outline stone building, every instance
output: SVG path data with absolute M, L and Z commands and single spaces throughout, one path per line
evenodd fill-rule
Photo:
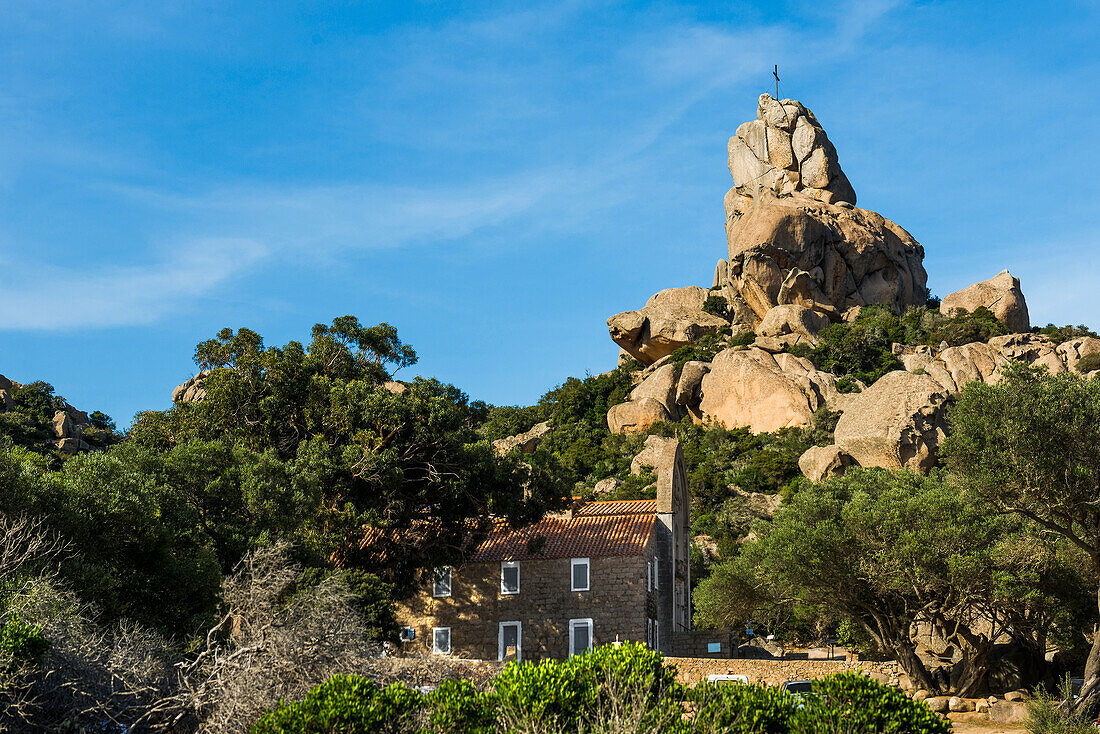
M 502 521 L 476 543 L 463 565 L 439 568 L 418 595 L 398 605 L 398 620 L 404 627 L 405 650 L 489 660 L 563 658 L 601 644 L 632 639 L 667 654 L 674 654 L 675 641 L 691 628 L 688 499 L 683 458 L 677 441 L 654 436 L 647 443 L 645 454 L 657 477 L 657 499 L 578 502 L 568 512 L 545 517 L 542 521 L 515 531 Z

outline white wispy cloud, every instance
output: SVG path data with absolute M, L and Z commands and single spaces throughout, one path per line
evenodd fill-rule
M 5 328 L 12 330 L 45 330 L 110 327 L 154 323 L 181 299 L 202 295 L 262 259 L 266 253 L 265 247 L 253 241 L 234 239 L 206 239 L 178 243 L 165 258 L 149 264 L 112 267 L 89 271 L 52 266 L 4 263 L 0 277 L 0 308 Z
M 167 256 L 146 264 L 118 264 L 84 272 L 25 260 L 20 266 L 7 265 L 0 276 L 0 329 L 63 329 L 147 324 L 267 262 L 271 257 L 312 259 L 350 250 L 369 250 L 465 240 L 494 227 L 522 220 L 524 230 L 560 231 L 583 226 L 595 214 L 630 197 L 634 181 L 646 174 L 648 152 L 699 100 L 744 81 L 789 47 L 811 48 L 816 63 L 849 52 L 895 2 L 879 2 L 869 9 L 841 8 L 832 37 L 804 37 L 784 26 L 733 29 L 700 24 L 673 24 L 623 37 L 588 74 L 602 74 L 651 86 L 660 97 L 640 108 L 638 115 L 603 137 L 617 144 L 581 157 L 581 163 L 535 166 L 488 178 L 472 172 L 468 180 L 445 185 L 401 186 L 369 181 L 337 185 L 294 185 L 254 182 L 213 186 L 195 193 L 182 193 L 168 186 L 103 184 L 125 199 L 168 213 L 184 224 Z M 564 25 L 585 6 L 573 4 L 456 24 L 401 40 L 413 49 L 432 48 L 453 37 L 474 44 L 516 38 L 516 33 Z M 482 60 L 461 69 L 460 83 L 472 89 L 484 82 L 524 85 L 524 74 L 545 74 L 546 68 L 508 69 Z M 437 56 L 411 54 L 394 74 L 399 79 L 415 79 L 430 61 L 447 64 Z M 81 294 L 67 299 L 57 294 Z

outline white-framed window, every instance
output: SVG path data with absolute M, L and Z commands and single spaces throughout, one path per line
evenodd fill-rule
M 590 591 L 590 558 L 575 558 L 571 560 L 571 591 Z
M 653 650 L 658 651 L 660 650 L 660 645 L 659 624 L 658 620 L 654 619 L 653 622 Z
M 511 622 L 500 622 L 498 628 L 498 660 L 502 661 L 513 654 L 517 661 L 522 660 L 522 623 L 518 621 Z
M 447 655 L 451 654 L 451 627 L 435 627 L 433 630 L 433 654 L 440 655 Z
M 584 619 L 572 619 L 569 623 L 569 651 L 570 657 L 590 651 L 594 645 L 593 638 L 593 630 L 594 624 L 591 618 Z
M 655 556 L 653 560 L 653 585 L 655 589 L 659 589 L 659 557 Z
M 501 594 L 518 594 L 520 591 L 520 565 L 518 561 L 503 561 L 501 564 Z
M 450 597 L 452 593 L 452 578 L 453 574 L 452 567 L 448 566 L 436 567 L 433 572 L 433 597 L 437 598 Z
M 647 591 L 652 591 L 653 585 L 653 566 L 652 561 L 647 561 Z
M 414 628 L 410 626 L 406 626 L 401 629 L 400 634 L 400 638 L 402 641 L 409 642 L 416 640 L 416 633 Z
M 646 644 L 648 649 L 653 649 L 653 621 L 651 618 L 647 618 L 646 623 L 647 623 L 646 632 Z

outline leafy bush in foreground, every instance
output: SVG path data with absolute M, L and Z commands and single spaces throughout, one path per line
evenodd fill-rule
M 345 734 L 398 733 L 412 730 L 416 717 L 425 703 L 420 693 L 401 684 L 393 684 L 382 689 L 366 678 L 352 675 L 336 675 L 310 692 L 302 701 L 282 705 L 265 715 L 251 727 L 252 734 L 327 734 L 340 731 Z
M 281 705 L 252 726 L 252 734 L 410 732 L 493 734 L 497 732 L 608 734 L 615 732 L 645 732 L 649 734 L 770 734 L 840 732 L 847 734 L 948 734 L 951 724 L 939 719 L 924 704 L 909 700 L 901 692 L 850 672 L 813 682 L 813 693 L 801 698 L 765 685 L 715 685 L 703 683 L 688 691 L 675 683 L 676 668 L 665 665 L 661 656 L 634 642 L 617 647 L 609 645 L 565 661 L 512 662 L 499 674 L 489 691 L 479 691 L 468 681 L 447 681 L 426 697 L 397 683 L 384 689 L 358 676 L 336 676 L 312 691 L 302 702 Z
M 537 663 L 511 663 L 498 676 L 493 685 L 500 707 L 514 716 L 532 721 L 537 720 L 552 723 L 564 731 L 586 731 L 585 723 L 597 719 L 602 704 L 610 694 L 624 694 L 634 699 L 634 705 L 648 709 L 646 719 L 652 721 L 665 718 L 669 707 L 678 706 L 680 688 L 675 682 L 675 669 L 664 664 L 662 656 L 637 643 L 626 643 L 619 647 L 609 645 L 596 648 L 593 652 L 564 661 L 544 660 Z
M 41 627 L 26 623 L 19 616 L 13 616 L 0 629 L 0 666 L 6 662 L 12 667 L 36 663 L 49 647 L 49 642 L 43 634 Z
M 907 698 L 902 691 L 876 682 L 865 676 L 849 671 L 813 681 L 811 698 L 793 713 L 791 730 L 803 732 L 843 732 L 851 734 L 948 734 L 952 731 L 950 723 L 939 718 L 924 704 Z
M 789 694 L 775 687 L 752 685 L 727 684 L 718 686 L 703 682 L 692 690 L 692 698 L 695 705 L 694 730 L 699 731 L 728 732 L 732 734 L 784 734 L 789 731 L 789 722 L 796 709 L 795 699 Z

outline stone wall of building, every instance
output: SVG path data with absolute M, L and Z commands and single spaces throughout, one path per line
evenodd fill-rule
M 406 652 L 432 652 L 433 627 L 451 627 L 452 656 L 497 661 L 499 623 L 519 621 L 522 626 L 522 659 L 527 660 L 569 657 L 569 620 L 591 618 L 593 622 L 593 641 L 597 645 L 629 640 L 645 642 L 647 607 L 656 610 L 655 599 L 647 599 L 647 556 L 654 550 L 652 541 L 646 556 L 590 558 L 590 591 L 574 592 L 570 590 L 571 559 L 524 560 L 520 564 L 520 594 L 501 594 L 499 562 L 470 563 L 453 569 L 451 597 L 433 598 L 430 587 L 417 596 L 397 605 L 398 623 L 415 628 L 416 641 L 402 644 Z
M 747 659 L 720 659 L 677 657 L 666 657 L 666 663 L 677 667 L 677 681 L 686 685 L 693 685 L 712 674 L 746 675 L 749 683 L 760 683 L 768 685 L 779 685 L 786 681 L 797 680 L 811 680 L 846 671 L 853 671 L 868 675 L 884 683 L 897 685 L 901 672 L 897 664 L 892 661 L 753 660 Z
M 672 654 L 684 658 L 717 658 L 730 659 L 736 650 L 738 642 L 733 633 L 713 630 L 693 630 L 686 632 L 678 632 L 674 634 L 672 642 Z M 718 645 L 716 652 L 711 650 L 712 645 Z

